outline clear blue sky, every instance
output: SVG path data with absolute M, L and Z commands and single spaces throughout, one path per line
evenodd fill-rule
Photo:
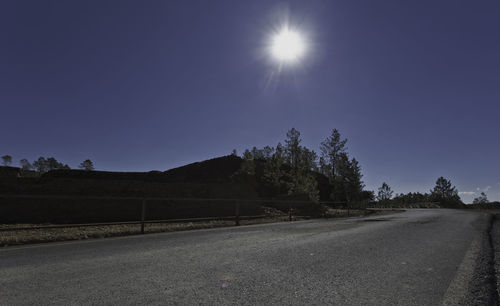
M 360 161 L 368 189 L 374 190 L 385 181 L 397 192 L 428 191 L 440 175 L 449 178 L 458 188 L 464 201 L 470 202 L 479 190 L 486 190 L 490 200 L 500 200 L 500 1 L 370 1 L 194 1 L 38 1 L 3 1 L 0 5 L 0 127 L 2 131 L 0 154 L 11 154 L 15 160 L 51 155 L 75 168 L 85 158 L 93 159 L 98 169 L 127 171 L 164 170 L 188 163 L 228 154 L 235 148 L 240 152 L 251 146 L 277 145 L 292 126 L 301 131 L 305 146 L 317 150 L 320 142 L 336 127 L 347 138 L 350 153 Z M 265 48 L 270 34 L 285 20 L 305 34 L 309 48 L 302 61 L 279 70 Z

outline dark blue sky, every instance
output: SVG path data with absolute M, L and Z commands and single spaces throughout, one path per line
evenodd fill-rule
M 490 200 L 500 200 L 500 1 L 269 1 L 197 1 L 164 1 L 3 1 L 0 5 L 0 127 L 2 131 L 0 154 L 11 154 L 15 159 L 53 156 L 75 168 L 83 159 L 91 158 L 100 170 L 164 170 L 187 163 L 229 154 L 234 147 L 240 152 L 251 146 L 277 145 L 292 126 L 301 131 L 305 146 L 317 150 L 320 142 L 336 127 L 348 140 L 349 152 L 361 162 L 367 189 L 376 189 L 384 180 L 398 192 L 429 191 L 438 176 L 446 176 L 463 192 L 462 199 L 468 202 L 481 190 L 486 190 Z M 308 51 L 301 62 L 279 70 L 266 50 L 267 38 L 284 20 L 300 30 L 308 41 Z

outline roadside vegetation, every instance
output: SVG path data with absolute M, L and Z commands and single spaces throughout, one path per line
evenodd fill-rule
M 347 141 L 336 128 L 318 145 L 319 153 L 303 145 L 300 132 L 293 127 L 286 134 L 285 139 L 274 146 L 256 147 L 246 150 L 239 156 L 235 150 L 228 156 L 188 165 L 162 172 L 158 171 L 130 173 L 95 171 L 95 165 L 90 159 L 84 160 L 76 171 L 53 157 L 41 157 L 31 162 L 24 158 L 19 161 L 20 168 L 11 167 L 13 158 L 9 155 L 1 156 L 4 167 L 0 167 L 0 193 L 32 194 L 97 195 L 195 198 L 236 198 L 244 199 L 259 198 L 289 200 L 306 200 L 312 203 L 329 203 L 331 209 L 348 206 L 360 208 L 373 207 L 464 207 L 457 190 L 450 181 L 443 177 L 437 179 L 435 187 L 427 193 L 413 192 L 395 195 L 388 183 L 384 182 L 376 192 L 365 189 L 361 167 L 357 159 L 348 152 Z M 66 204 L 57 201 L 59 207 Z M 37 207 L 31 207 L 33 211 L 38 211 Z M 318 215 L 325 213 L 317 210 Z
M 194 218 L 221 218 L 235 215 L 235 201 L 239 198 L 238 211 L 243 216 L 266 216 L 252 221 L 242 221 L 242 224 L 287 220 L 293 212 L 293 218 L 362 216 L 376 212 L 366 208 L 429 208 L 444 207 L 459 208 L 464 206 L 451 182 L 443 177 L 438 178 L 433 189 L 427 193 L 413 192 L 405 194 L 395 194 L 389 184 L 384 181 L 376 193 L 365 189 L 361 167 L 357 159 L 348 152 L 347 141 L 336 128 L 318 145 L 319 153 L 303 145 L 300 132 L 293 128 L 287 132 L 283 141 L 271 146 L 247 149 L 239 156 L 235 149 L 230 155 L 187 165 L 165 171 L 135 172 L 116 172 L 96 171 L 94 163 L 89 159 L 80 163 L 78 169 L 72 169 L 66 164 L 52 157 L 41 157 L 31 162 L 24 158 L 19 161 L 20 167 L 11 167 L 13 158 L 9 155 L 1 156 L 3 167 L 0 167 L 0 195 L 25 195 L 26 197 L 0 197 L 0 227 L 35 227 L 40 224 L 70 224 L 120 222 L 136 221 L 141 219 L 141 199 L 149 198 L 145 215 L 147 220 L 160 220 Z M 60 229 L 33 229 L 17 231 L 0 231 L 0 244 L 7 245 L 21 243 L 81 239 L 133 234 L 139 232 L 136 225 L 103 225 Z M 176 224 L 148 224 L 145 232 L 153 232 L 232 225 L 234 221 L 210 221 L 197 223 L 187 222 Z M 474 201 L 481 205 L 487 200 L 485 195 Z

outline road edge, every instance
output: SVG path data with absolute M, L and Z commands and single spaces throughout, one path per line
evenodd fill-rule
M 450 284 L 440 305 L 500 305 L 499 300 L 499 294 L 497 276 L 499 275 L 496 271 L 496 264 L 500 269 L 500 262 L 496 263 L 495 258 L 495 250 L 492 235 L 492 231 L 494 220 L 492 214 L 483 215 L 486 226 L 481 229 L 481 234 L 478 238 L 473 240 L 461 263 L 457 269 L 456 276 Z M 500 222 L 499 225 L 498 236 L 499 248 L 500 246 Z M 497 254 L 500 256 L 500 247 Z

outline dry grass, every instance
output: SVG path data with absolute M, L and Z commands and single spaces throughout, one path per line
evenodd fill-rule
M 140 234 L 141 228 L 139 224 L 127 224 L 123 225 L 109 225 L 63 228 L 41 229 L 31 229 L 12 231 L 0 231 L 0 246 L 18 245 L 22 244 L 52 242 L 57 241 L 79 240 L 95 238 L 101 238 L 118 236 L 135 235 Z M 211 221 L 195 222 L 173 223 L 154 223 L 145 225 L 145 233 L 150 233 L 169 232 L 187 230 L 234 226 L 235 222 L 231 220 L 227 221 Z M 268 223 L 289 221 L 288 215 L 280 211 L 273 208 L 265 208 L 266 218 L 239 221 L 241 225 Z M 326 216 L 330 218 L 347 217 L 347 210 L 337 209 L 329 209 Z M 365 210 L 350 210 L 349 217 L 364 216 L 368 214 L 381 213 Z M 40 224 L 14 224 L 10 225 L 0 225 L 0 229 L 4 228 L 23 227 L 33 227 L 40 226 Z M 302 220 L 308 218 L 302 217 L 293 217 L 293 220 Z
M 45 229 L 30 229 L 14 231 L 0 231 L 0 246 L 17 245 L 21 244 L 51 242 L 56 241 L 79 240 L 94 238 L 101 238 L 117 236 L 136 235 L 141 233 L 141 228 L 139 224 L 128 224 L 126 225 L 109 225 Z M 202 222 L 166 223 L 145 224 L 145 233 L 171 232 L 176 231 L 211 228 L 231 226 L 235 225 L 235 221 L 206 221 Z M 241 220 L 239 224 L 244 225 L 263 223 L 280 222 L 285 221 L 285 218 L 268 217 L 270 218 L 265 218 L 250 220 Z M 16 224 L 14 225 L 0 225 L 0 228 L 15 227 L 34 227 L 40 225 L 34 224 Z

